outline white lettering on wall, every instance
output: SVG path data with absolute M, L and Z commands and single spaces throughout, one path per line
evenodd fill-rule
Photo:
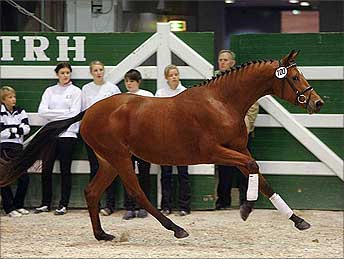
M 22 59 L 25 61 L 49 61 L 50 59 L 51 58 L 47 57 L 44 51 L 49 47 L 49 41 L 46 37 L 40 36 L 24 36 L 23 38 L 25 42 L 25 57 Z M 35 46 L 35 41 L 39 41 L 41 43 L 37 46 Z
M 74 36 L 73 39 L 75 43 L 75 47 L 69 47 L 68 44 L 69 36 L 59 36 L 55 38 L 59 41 L 59 55 L 57 59 L 57 61 L 68 61 L 70 60 L 68 56 L 68 51 L 75 51 L 75 56 L 72 61 L 86 61 L 86 59 L 84 55 L 84 42 L 86 38 L 87 37 L 81 36 Z
M 19 36 L 0 36 L 0 40 L 2 41 L 2 52 L 1 61 L 12 61 L 15 59 L 12 57 L 11 46 L 11 41 L 19 41 Z

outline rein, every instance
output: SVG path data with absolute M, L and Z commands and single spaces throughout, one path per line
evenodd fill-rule
M 279 61 L 279 66 L 276 70 L 275 74 L 278 79 L 286 79 L 290 87 L 292 88 L 296 95 L 295 102 L 295 104 L 299 103 L 302 104 L 306 104 L 305 108 L 306 107 L 307 109 L 309 104 L 311 92 L 313 91 L 313 87 L 311 86 L 308 87 L 299 92 L 295 86 L 294 82 L 288 77 L 287 76 L 287 72 L 289 68 L 296 66 L 296 62 L 292 63 L 286 67 L 282 66 L 281 61 Z M 307 99 L 306 97 L 305 94 L 307 92 L 310 91 L 310 92 Z

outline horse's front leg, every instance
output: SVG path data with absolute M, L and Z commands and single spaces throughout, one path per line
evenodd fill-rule
M 250 177 L 249 181 L 247 197 L 248 201 L 242 215 L 243 219 L 247 218 L 249 213 L 252 211 L 253 203 L 258 197 L 255 192 L 258 190 L 262 193 L 267 197 L 268 197 L 277 210 L 283 215 L 294 222 L 295 227 L 300 230 L 304 230 L 310 228 L 310 224 L 303 219 L 294 214 L 293 212 L 285 202 L 278 194 L 273 191 L 271 187 L 267 182 L 265 178 L 259 173 L 259 167 L 255 160 L 249 155 L 248 151 L 244 151 L 245 154 L 241 153 L 237 151 L 225 148 L 221 146 L 217 150 L 214 154 L 216 155 L 214 159 L 214 163 L 239 167 L 242 172 L 249 177 Z M 250 182 L 252 176 L 253 181 Z
M 102 228 L 99 216 L 99 202 L 102 194 L 105 190 L 111 183 L 115 179 L 117 175 L 116 171 L 110 166 L 110 164 L 103 159 L 97 156 L 99 164 L 99 168 L 95 176 L 85 189 L 85 196 L 88 207 L 89 214 L 91 219 L 92 227 L 94 235 L 97 240 L 103 240 L 108 241 L 114 239 L 114 236 L 106 233 Z

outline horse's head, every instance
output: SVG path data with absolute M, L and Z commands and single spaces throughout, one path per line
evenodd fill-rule
M 319 112 L 321 108 L 324 104 L 324 102 L 318 94 L 314 90 L 307 81 L 301 72 L 297 68 L 295 61 L 299 51 L 292 50 L 291 52 L 279 61 L 279 66 L 275 72 L 275 76 L 279 81 L 280 83 L 274 85 L 274 93 L 281 98 L 286 100 L 293 104 L 298 105 L 307 109 L 308 113 L 315 113 Z

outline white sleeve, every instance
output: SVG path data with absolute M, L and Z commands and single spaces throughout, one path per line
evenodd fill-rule
M 42 97 L 38 110 L 38 114 L 45 119 L 49 120 L 55 120 L 57 117 L 66 113 L 70 110 L 66 109 L 49 109 L 49 104 L 50 96 L 49 89 L 46 89 L 42 96 Z
M 155 94 L 156 97 L 159 97 L 161 92 L 161 89 L 158 89 Z
M 86 90 L 85 92 L 84 87 L 81 92 L 81 106 L 82 110 L 86 110 L 88 108 L 87 105 L 87 101 Z
M 26 110 L 22 110 L 21 115 L 22 119 L 21 117 L 21 123 L 18 127 L 23 129 L 23 135 L 27 135 L 30 131 L 30 127 L 28 123 L 28 117 L 26 112 L 24 111 Z
M 2 130 L 0 135 L 1 139 L 9 139 L 11 135 L 10 129 L 9 128 L 5 128 L 7 129 Z
M 5 123 L 2 115 L 0 115 L 0 126 L 1 130 L 0 137 L 2 139 L 8 139 L 10 137 L 11 133 L 9 128 L 5 128 L 4 125 L 5 127 Z
M 61 120 L 70 118 L 75 116 L 81 112 L 81 90 L 78 89 L 78 90 L 73 93 L 73 101 L 71 107 L 64 113 L 60 115 L 55 118 L 57 120 Z
M 122 93 L 121 92 L 118 86 L 114 84 L 114 88 L 113 95 L 118 94 Z

